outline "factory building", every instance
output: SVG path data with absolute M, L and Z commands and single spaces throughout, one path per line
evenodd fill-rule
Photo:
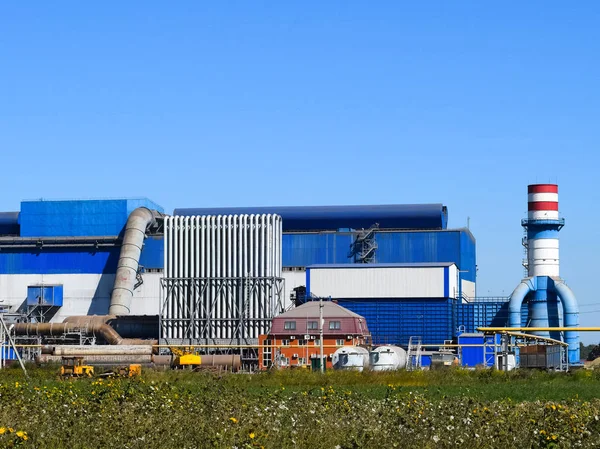
M 440 204 L 417 205 L 324 206 L 315 207 L 204 208 L 175 209 L 174 216 L 190 216 L 205 215 L 224 216 L 240 214 L 279 214 L 282 218 L 282 267 L 286 291 L 285 296 L 287 309 L 295 288 L 306 286 L 306 267 L 317 264 L 394 263 L 454 263 L 458 270 L 457 297 L 475 298 L 476 294 L 476 240 L 468 229 L 447 229 L 448 215 L 447 208 Z
M 274 339 L 278 319 L 310 305 L 315 298 L 334 299 L 347 313 L 360 317 L 374 344 L 407 345 L 410 337 L 418 336 L 424 344 L 441 344 L 463 332 L 471 333 L 483 326 L 576 324 L 576 303 L 558 274 L 558 231 L 564 223 L 558 216 L 557 190 L 546 185 L 530 191 L 530 217 L 523 223 L 528 229 L 529 273 L 510 299 L 478 299 L 476 285 L 476 241 L 468 228 L 448 229 L 448 211 L 442 204 L 357 206 L 176 209 L 171 216 L 149 199 L 45 201 L 23 201 L 19 212 L 0 213 L 0 309 L 17 324 L 13 331 L 24 338 L 57 339 L 57 331 L 82 335 L 78 343 L 132 344 L 137 337 L 169 344 L 255 345 L 260 339 Z M 575 358 L 576 332 L 567 332 L 571 358 Z M 258 352 L 247 356 L 247 360 L 262 365 Z M 348 332 L 353 342 L 361 333 Z M 50 329 L 45 323 L 61 323 Z
M 158 217 L 164 209 L 147 199 L 116 199 L 112 200 L 22 201 L 20 213 L 0 213 L 0 305 L 5 311 L 13 313 L 20 312 L 38 321 L 62 322 L 66 318 L 72 316 L 108 314 L 116 277 L 127 221 L 133 211 L 139 208 L 155 211 Z M 163 275 L 163 241 L 160 229 L 157 223 L 148 227 L 134 275 L 136 279 L 130 306 L 130 314 L 139 316 L 150 315 L 157 317 L 160 292 L 159 280 Z

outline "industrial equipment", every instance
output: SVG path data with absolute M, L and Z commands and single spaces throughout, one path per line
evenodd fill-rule
M 73 357 L 62 357 L 62 364 L 60 372 L 61 377 L 65 378 L 70 377 L 93 377 L 94 373 L 94 367 L 89 365 L 83 365 L 84 358 L 75 356 Z
M 127 378 L 140 377 L 142 372 L 142 368 L 141 364 L 129 364 L 131 365 L 121 366 L 117 367 L 114 371 L 110 371 L 102 374 L 97 377 L 122 377 Z
M 528 217 L 520 222 L 526 231 L 523 241 L 527 256 L 524 265 L 528 273 L 511 295 L 509 305 L 509 327 L 517 328 L 522 326 L 522 305 L 526 302 L 528 309 L 528 327 L 535 328 L 557 327 L 575 328 L 579 327 L 579 308 L 574 294 L 561 277 L 559 271 L 559 231 L 563 228 L 565 221 L 559 215 L 558 184 L 536 184 L 528 186 Z M 568 361 L 570 365 L 580 364 L 580 349 L 579 334 L 577 330 L 568 329 L 562 336 L 558 330 L 547 331 L 531 330 L 531 334 L 563 341 L 568 344 Z
M 170 347 L 171 351 L 174 357 L 170 366 L 174 369 L 197 369 L 201 364 L 201 356 L 192 348 L 186 347 L 182 348 L 176 347 Z

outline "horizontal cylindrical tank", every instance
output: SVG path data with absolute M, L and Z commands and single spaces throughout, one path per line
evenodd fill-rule
M 80 345 L 64 345 L 60 346 L 55 346 L 53 349 L 52 354 L 57 356 L 78 355 L 84 356 L 91 355 L 152 355 L 153 348 L 149 345 L 120 345 L 116 346 L 112 345 L 88 345 L 84 346 Z
M 201 355 L 201 360 L 200 367 L 217 366 L 227 368 L 232 371 L 238 371 L 241 367 L 241 356 L 238 354 L 231 355 Z M 171 355 L 157 355 L 152 358 L 155 365 L 170 365 L 173 359 Z
M 84 363 L 93 365 L 98 364 L 127 364 L 134 363 L 147 364 L 152 363 L 152 355 L 123 355 L 115 354 L 113 355 L 84 355 Z M 42 354 L 36 358 L 36 363 L 61 363 L 63 356 Z
M 397 346 L 380 346 L 370 352 L 370 370 L 378 371 L 404 369 L 406 367 L 407 355 L 405 350 Z
M 332 362 L 334 369 L 341 370 L 352 370 L 363 371 L 364 368 L 369 366 L 369 351 L 363 347 L 353 346 L 345 346 L 336 350 L 332 356 Z
M 229 208 L 180 208 L 174 210 L 174 215 L 183 216 L 210 215 L 218 216 L 237 215 L 251 215 L 276 214 L 281 216 L 283 220 L 283 231 L 304 231 L 337 230 L 341 228 L 351 228 L 358 229 L 371 227 L 374 223 L 378 223 L 380 228 L 403 229 L 447 229 L 447 207 L 441 204 L 396 205 L 379 205 L 321 206 L 245 207 Z

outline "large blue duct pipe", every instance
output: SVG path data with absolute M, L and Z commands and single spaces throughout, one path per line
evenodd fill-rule
M 311 231 L 334 230 L 342 228 L 351 228 L 355 229 L 368 228 L 377 223 L 381 229 L 447 229 L 447 207 L 441 204 L 431 204 L 399 205 L 390 205 L 344 206 L 294 206 L 260 207 L 216 208 L 181 208 L 175 209 L 173 214 L 178 216 L 256 214 L 276 214 L 282 217 L 283 231 Z
M 525 298 L 530 292 L 535 290 L 535 286 L 533 284 L 533 280 L 528 278 L 523 280 L 517 287 L 513 292 L 510 297 L 509 308 L 509 327 L 521 327 L 521 310 L 522 304 Z
M 20 230 L 19 221 L 19 212 L 0 212 L 0 235 L 19 235 L 19 228 Z
M 571 289 L 566 285 L 562 279 L 553 277 L 554 287 L 561 301 L 563 309 L 563 321 L 565 327 L 579 327 L 579 313 L 577 301 Z M 565 341 L 568 345 L 569 364 L 573 364 L 580 363 L 580 354 L 579 335 L 577 331 L 565 331 Z

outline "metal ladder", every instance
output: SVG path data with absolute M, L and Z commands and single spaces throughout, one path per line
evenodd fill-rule
M 421 368 L 421 360 L 422 344 L 421 337 L 416 336 L 412 336 L 409 338 L 409 342 L 407 354 L 407 362 L 406 367 L 407 371 L 410 371 Z
M 11 335 L 11 329 L 7 326 L 3 316 L 0 314 L 0 369 L 4 368 L 6 364 L 7 349 L 11 348 L 19 363 L 26 377 L 27 376 L 27 372 L 20 354 Z
M 522 243 L 524 254 L 523 261 L 522 259 L 522 264 L 524 268 L 524 276 L 527 277 L 529 272 L 528 247 L 528 241 L 527 228 L 524 228 L 524 235 L 522 239 Z
M 375 231 L 379 228 L 379 224 L 375 222 L 369 229 L 365 230 L 364 229 L 357 232 L 356 239 L 350 246 L 350 250 L 348 254 L 348 258 L 354 258 L 354 263 L 374 263 L 376 259 L 376 251 L 378 248 L 377 242 L 375 239 Z

